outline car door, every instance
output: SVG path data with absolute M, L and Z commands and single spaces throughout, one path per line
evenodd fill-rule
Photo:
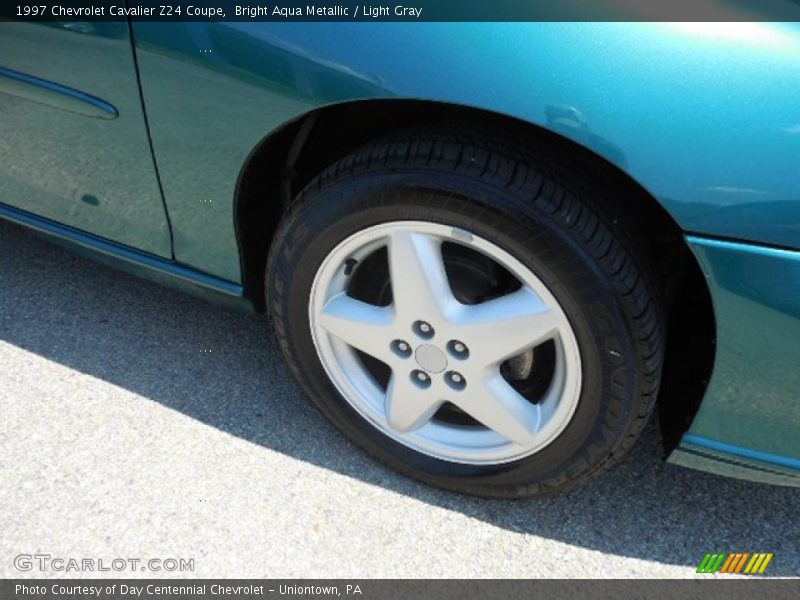
M 124 22 L 74 22 L 42 23 L 6 21 L 0 24 L 0 202 L 44 218 L 162 257 L 172 257 L 169 226 L 153 160 L 138 83 L 128 24 Z

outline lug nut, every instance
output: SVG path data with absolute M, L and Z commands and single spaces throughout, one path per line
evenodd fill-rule
M 463 390 L 466 386 L 466 381 L 463 376 L 459 373 L 455 371 L 448 371 L 445 376 L 445 380 L 451 388 L 458 391 Z
M 466 345 L 462 342 L 457 340 L 452 340 L 446 345 L 451 355 L 459 359 L 464 359 L 468 358 L 469 354 L 469 350 Z
M 412 326 L 412 330 L 420 337 L 424 339 L 430 339 L 435 335 L 435 331 L 429 323 L 419 320 L 414 322 Z
M 431 384 L 430 376 L 425 372 L 420 370 L 413 370 L 410 375 L 412 382 L 422 389 L 428 388 Z
M 391 348 L 394 353 L 403 358 L 408 358 L 411 354 L 411 347 L 408 343 L 403 340 L 397 340 L 393 341 L 390 345 Z

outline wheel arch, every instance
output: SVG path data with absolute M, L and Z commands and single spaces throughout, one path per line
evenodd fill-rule
M 429 126 L 482 126 L 516 136 L 523 133 L 542 147 L 561 155 L 567 154 L 599 185 L 614 192 L 605 195 L 604 200 L 641 244 L 661 281 L 667 309 L 667 349 L 658 408 L 661 428 L 666 450 L 674 448 L 697 412 L 713 369 L 716 328 L 710 293 L 700 266 L 685 240 L 680 226 L 654 195 L 621 168 L 591 149 L 555 131 L 506 115 L 460 105 L 420 100 L 377 99 L 344 102 L 309 111 L 269 133 L 254 147 L 240 170 L 235 193 L 234 218 L 246 295 L 260 310 L 264 310 L 264 270 L 271 241 L 281 217 L 295 195 L 324 168 L 370 140 L 392 131 Z

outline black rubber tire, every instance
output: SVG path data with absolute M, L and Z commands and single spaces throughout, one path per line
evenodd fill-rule
M 267 304 L 279 345 L 293 374 L 317 407 L 352 440 L 393 469 L 440 488 L 486 497 L 515 498 L 568 489 L 609 468 L 633 445 L 651 415 L 658 390 L 664 349 L 663 311 L 660 296 L 646 262 L 614 215 L 605 214 L 593 186 L 558 160 L 546 159 L 508 139 L 460 133 L 418 132 L 401 134 L 369 145 L 336 162 L 305 187 L 283 218 L 273 243 L 267 265 Z M 386 221 L 417 220 L 440 222 L 466 229 L 500 246 L 526 264 L 551 290 L 568 316 L 579 343 L 583 370 L 582 393 L 573 418 L 557 439 L 532 456 L 510 463 L 488 466 L 465 465 L 439 460 L 410 449 L 382 434 L 358 414 L 331 384 L 315 352 L 307 314 L 311 283 L 324 258 L 337 244 L 357 231 Z

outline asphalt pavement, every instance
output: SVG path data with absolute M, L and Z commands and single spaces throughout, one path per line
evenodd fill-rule
M 23 576 L 374 577 L 691 577 L 706 552 L 773 551 L 769 575 L 800 576 L 800 490 L 737 481 L 663 464 L 658 428 L 652 424 L 623 464 L 583 488 L 560 496 L 521 501 L 486 501 L 435 490 L 402 477 L 377 464 L 348 442 L 309 405 L 285 368 L 264 317 L 237 313 L 157 286 L 79 257 L 9 223 L 0 226 L 0 577 Z M 193 560 L 193 571 L 169 572 L 127 568 L 109 573 L 15 568 L 15 556 L 36 554 L 101 561 L 107 566 L 116 558 Z

